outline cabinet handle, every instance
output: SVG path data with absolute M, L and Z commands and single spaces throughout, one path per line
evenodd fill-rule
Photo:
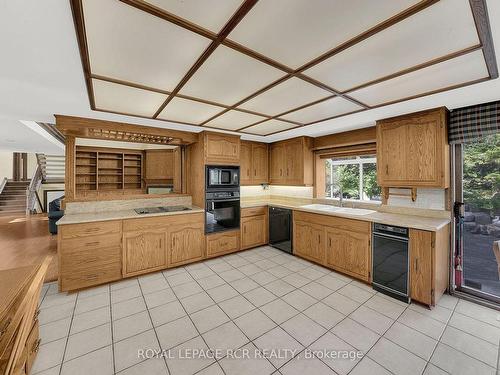
M 256 169 L 254 169 L 254 176 L 256 176 Z
M 318 243 L 321 244 L 321 235 L 318 235 Z
M 282 176 L 282 169 L 280 167 L 280 176 Z
M 101 242 L 97 241 L 93 241 L 95 242 L 91 242 L 84 244 L 87 246 L 94 246 L 99 244 Z
M 419 268 L 418 263 L 418 259 L 419 258 L 415 259 L 415 271 L 418 272 Z
M 386 175 L 388 175 L 389 171 L 388 164 L 386 164 Z
M 34 343 L 32 349 L 32 353 L 36 353 L 40 350 L 39 349 L 41 341 L 41 339 L 37 339 Z
M 332 241 L 330 237 L 329 239 L 329 245 L 331 248 L 332 245 Z
M 288 177 L 289 175 L 289 170 L 287 167 L 286 174 Z

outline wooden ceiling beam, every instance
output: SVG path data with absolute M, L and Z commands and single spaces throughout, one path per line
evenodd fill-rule
M 469 0 L 469 1 L 475 24 L 482 47 L 483 53 L 490 78 L 493 79 L 498 78 L 499 75 L 491 31 L 487 7 L 485 0 Z
M 245 0 L 244 2 L 233 15 L 215 38 L 191 67 L 164 102 L 159 108 L 154 115 L 153 118 L 157 118 L 158 116 L 168 104 L 209 57 L 236 26 L 252 8 L 256 4 L 258 0 Z

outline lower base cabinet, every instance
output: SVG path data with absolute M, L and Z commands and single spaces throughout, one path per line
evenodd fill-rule
M 192 223 L 184 225 L 177 225 L 168 229 L 168 252 L 169 256 L 168 263 L 169 266 L 175 266 L 200 260 L 205 257 L 205 243 L 204 222 Z
M 143 274 L 200 260 L 206 257 L 205 252 L 204 213 L 187 214 L 101 222 L 92 223 L 63 225 L 59 227 L 58 236 L 59 270 L 59 285 L 61 291 L 71 291 L 118 280 L 122 278 Z
M 150 229 L 146 231 L 123 232 L 123 274 L 129 276 L 143 273 L 165 268 L 167 264 L 166 237 L 166 228 L 160 228 L 158 229 Z
M 210 234 L 206 235 L 206 255 L 208 258 L 218 256 L 235 252 L 240 250 L 240 230 L 231 230 L 233 231 L 228 231 Z
M 268 216 L 267 207 L 254 207 L 252 208 L 245 208 L 241 210 L 241 249 L 247 249 L 264 245 L 268 243 Z
M 294 254 L 370 283 L 371 277 L 371 223 L 361 221 L 294 211 L 293 238 L 294 243 L 293 248 Z
M 449 225 L 436 232 L 425 231 L 423 230 L 410 229 L 409 247 L 410 259 L 410 295 L 412 300 L 431 306 L 435 305 L 448 286 L 449 262 Z

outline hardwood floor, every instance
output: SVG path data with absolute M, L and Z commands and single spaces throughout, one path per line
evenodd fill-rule
M 45 282 L 57 280 L 58 276 L 57 265 L 57 236 L 49 234 L 48 227 L 48 219 L 46 215 L 33 215 L 28 217 L 22 216 L 0 216 L 0 269 L 7 269 L 35 263 L 40 261 L 43 256 L 52 255 L 53 258 L 46 275 Z

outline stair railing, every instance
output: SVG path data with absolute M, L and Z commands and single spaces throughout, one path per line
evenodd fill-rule
M 37 167 L 26 191 L 26 214 L 28 215 L 33 212 L 36 212 L 36 208 L 37 202 L 40 207 L 42 211 L 43 209 L 39 201 L 37 192 L 42 182 L 43 177 L 41 165 L 37 164 Z

